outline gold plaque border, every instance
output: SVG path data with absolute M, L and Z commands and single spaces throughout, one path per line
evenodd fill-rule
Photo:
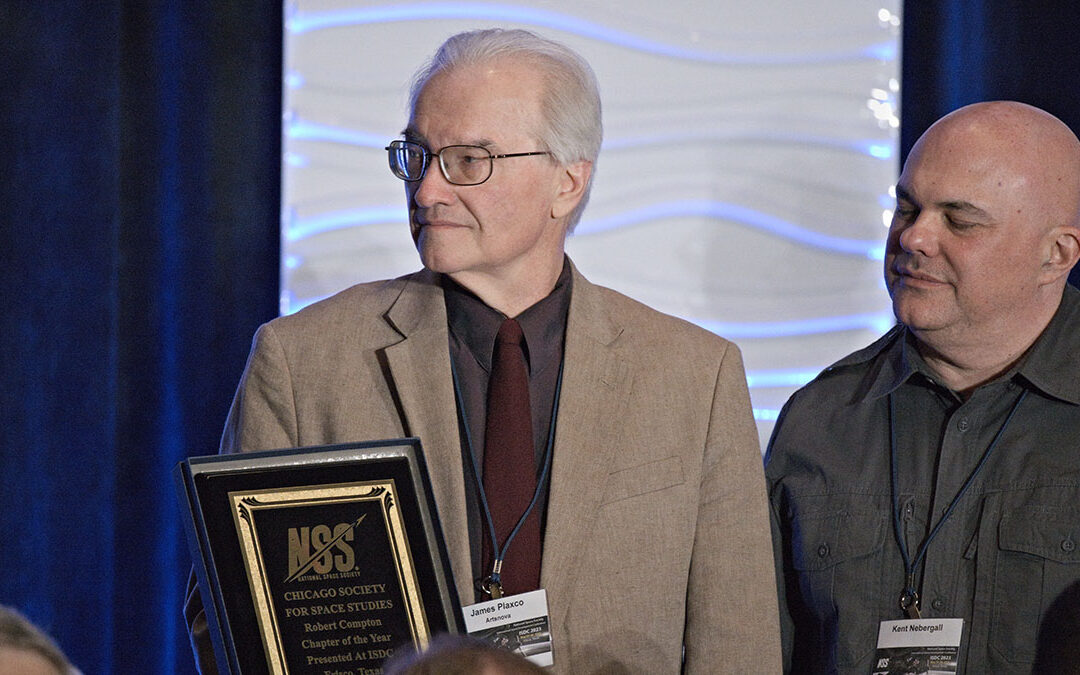
M 234 491 L 228 493 L 246 572 L 269 668 L 273 675 L 287 675 L 289 671 L 285 659 L 272 598 L 267 584 L 261 545 L 254 523 L 255 514 L 261 510 L 321 504 L 379 501 L 382 507 L 383 520 L 393 552 L 399 585 L 406 600 L 405 607 L 414 643 L 419 648 L 425 647 L 431 638 L 411 551 L 400 512 L 395 480 L 387 479 L 328 485 Z

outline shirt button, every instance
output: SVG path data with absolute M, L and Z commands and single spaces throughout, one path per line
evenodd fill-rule
M 936 598 L 932 601 L 931 605 L 933 609 L 939 611 L 944 609 L 946 602 L 941 598 Z
M 1061 548 L 1064 552 L 1069 553 L 1073 552 L 1075 548 L 1075 543 L 1071 539 L 1067 538 L 1061 541 Z
M 957 427 L 959 431 L 964 432 L 968 430 L 970 426 L 969 420 L 965 416 L 957 422 Z
M 829 546 L 823 543 L 817 548 L 817 553 L 820 558 L 826 558 L 829 554 Z

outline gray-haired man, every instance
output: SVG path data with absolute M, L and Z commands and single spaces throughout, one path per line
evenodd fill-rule
M 769 672 L 778 669 L 778 627 L 763 475 L 741 358 L 733 343 L 588 282 L 564 255 L 564 242 L 585 204 L 601 142 L 600 98 L 591 68 L 570 49 L 523 31 L 486 30 L 452 36 L 416 78 L 404 137 L 388 146 L 391 170 L 404 181 L 412 234 L 425 270 L 399 279 L 360 285 L 260 329 L 226 429 L 221 450 L 231 452 L 414 435 L 421 438 L 461 603 L 480 601 L 496 586 L 506 593 L 546 590 L 556 672 L 680 673 L 732 672 Z M 491 427 L 501 344 L 510 343 L 518 354 L 529 394 L 525 432 Z M 528 486 L 508 522 L 489 524 L 483 504 L 504 487 Z M 497 570 L 492 564 L 521 514 L 529 513 Z M 526 442 L 525 458 L 503 460 L 502 440 Z

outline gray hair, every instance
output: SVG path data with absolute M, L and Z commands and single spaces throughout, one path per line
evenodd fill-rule
M 448 38 L 425 65 L 415 74 L 410 88 L 409 103 L 410 115 L 414 110 L 423 87 L 438 73 L 460 67 L 486 63 L 501 57 L 523 58 L 535 62 L 543 71 L 546 87 L 541 99 L 541 116 L 543 121 L 539 140 L 559 164 L 566 165 L 579 161 L 592 162 L 593 171 L 583 197 L 569 217 L 569 231 L 573 230 L 579 220 L 588 200 L 603 135 L 599 89 L 593 70 L 581 56 L 563 44 L 539 36 L 527 30 L 487 29 L 459 33 Z

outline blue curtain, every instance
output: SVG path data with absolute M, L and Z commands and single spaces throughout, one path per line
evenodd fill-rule
M 3 316 L 0 353 L 0 604 L 15 606 L 52 636 L 85 673 L 189 673 L 194 669 L 180 608 L 190 561 L 170 471 L 185 456 L 213 453 L 257 323 L 277 315 L 282 3 L 278 0 L 58 3 L 47 0 L 6 0 L 0 4 L 0 299 Z
M 966 104 L 985 100 L 1012 99 L 1038 106 L 1058 117 L 1080 134 L 1080 50 L 1076 44 L 1080 28 L 1080 2 L 1031 2 L 1024 0 L 912 0 L 904 3 L 901 106 L 901 156 L 905 158 L 914 142 L 936 119 Z M 1080 286 L 1080 265 L 1070 276 L 1070 282 Z

